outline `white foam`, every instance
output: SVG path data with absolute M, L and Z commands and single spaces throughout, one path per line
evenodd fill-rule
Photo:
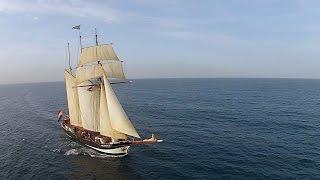
M 55 150 L 51 150 L 54 152 L 61 152 L 61 149 L 53 149 Z
M 64 155 L 68 156 L 71 155 L 78 155 L 79 153 L 80 152 L 76 149 L 71 149 L 67 151 L 66 151 Z
M 116 158 L 126 156 L 124 155 L 120 155 L 122 156 L 116 155 L 118 156 L 113 155 L 109 155 L 102 153 L 100 153 L 92 149 L 86 147 L 82 147 L 78 149 L 71 149 L 67 151 L 66 151 L 64 155 L 68 156 L 71 155 L 87 155 L 93 158 L 102 158 L 100 159 L 109 158 Z

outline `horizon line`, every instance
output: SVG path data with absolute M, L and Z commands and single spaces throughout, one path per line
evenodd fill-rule
M 320 78 L 310 78 L 292 77 L 167 77 L 163 78 L 159 77 L 160 78 L 128 78 L 128 80 L 150 80 L 155 79 L 153 80 L 170 79 L 278 79 L 299 80 L 320 80 Z M 0 83 L 0 87 L 2 85 L 15 85 L 32 84 L 51 83 L 56 83 L 65 82 L 63 81 L 40 81 L 36 82 L 25 82 L 7 83 Z

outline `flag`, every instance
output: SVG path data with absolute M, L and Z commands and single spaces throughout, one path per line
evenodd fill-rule
M 58 123 L 63 117 L 63 111 L 61 110 L 57 112 Z
M 72 27 L 72 29 L 75 29 L 80 30 L 80 25 Z

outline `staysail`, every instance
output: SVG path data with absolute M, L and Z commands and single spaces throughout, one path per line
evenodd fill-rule
M 110 120 L 109 113 L 106 96 L 104 85 L 102 83 L 101 87 L 100 98 L 100 134 L 105 136 L 110 137 L 117 139 L 127 139 L 127 137 L 125 134 L 117 132 L 112 128 Z
M 78 88 L 79 104 L 81 114 L 82 126 L 82 127 L 88 130 L 98 132 L 100 124 L 99 120 L 100 98 L 100 86 L 96 85 L 95 85 L 89 81 L 86 81 L 78 85 L 77 90 Z
M 109 114 L 110 122 L 113 129 L 124 134 L 139 138 L 140 138 L 139 134 L 137 132 L 129 119 L 117 98 L 106 76 L 104 74 L 103 78 L 106 95 L 107 102 Z
M 82 126 L 81 119 L 79 111 L 79 104 L 77 88 L 73 88 L 76 86 L 76 78 L 72 75 L 70 71 L 66 70 L 65 70 L 64 74 L 65 78 L 67 95 L 68 102 L 68 106 L 70 121 L 71 124 L 77 126 Z

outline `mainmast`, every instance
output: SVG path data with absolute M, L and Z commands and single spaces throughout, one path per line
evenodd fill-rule
M 80 51 L 82 54 L 82 39 L 81 41 L 82 38 L 81 33 L 79 28 L 79 35 L 80 41 L 79 39 L 80 45 Z
M 97 47 L 98 45 L 98 40 L 97 29 L 95 27 L 95 40 Z

